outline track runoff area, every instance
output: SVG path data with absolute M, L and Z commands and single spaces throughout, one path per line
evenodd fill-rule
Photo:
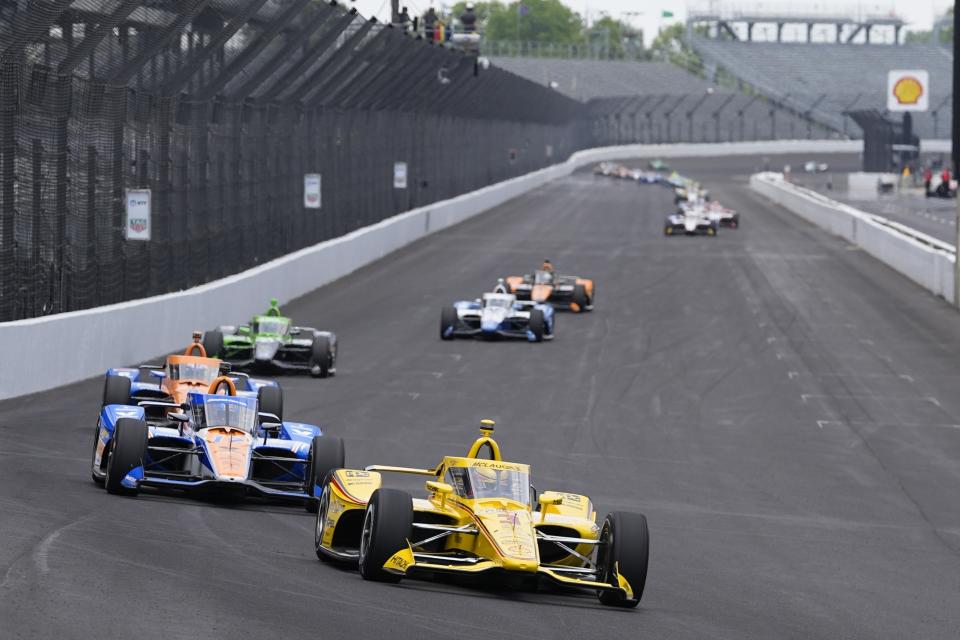
M 469 581 L 408 579 L 395 586 L 365 581 L 355 572 L 317 561 L 312 544 L 314 517 L 295 507 L 249 503 L 226 504 L 144 493 L 134 500 L 111 497 L 89 480 L 90 434 L 102 394 L 100 378 L 0 405 L 0 638 L 99 637 L 182 638 L 324 637 L 591 638 L 625 637 L 714 638 L 954 637 L 960 627 L 960 365 L 960 328 L 955 311 L 871 258 L 748 192 L 745 178 L 765 162 L 760 157 L 670 161 L 676 169 L 702 180 L 716 199 L 741 212 L 741 228 L 709 237 L 664 237 L 663 224 L 674 203 L 669 189 L 577 173 L 425 240 L 283 307 L 296 322 L 336 330 L 342 345 L 336 378 L 283 377 L 287 418 L 317 423 L 345 439 L 348 467 L 377 463 L 423 467 L 466 451 L 481 418 L 494 418 L 505 459 L 531 463 L 534 485 L 589 495 L 601 515 L 614 510 L 645 512 L 651 531 L 650 568 L 643 600 L 635 610 L 603 608 L 592 593 L 529 592 Z M 595 278 L 596 311 L 558 316 L 555 341 L 544 343 L 439 340 L 440 308 L 491 289 L 500 275 L 527 272 L 548 257 L 560 271 Z M 828 157 L 838 170 L 855 157 Z M 778 158 L 772 161 L 799 166 L 806 158 Z

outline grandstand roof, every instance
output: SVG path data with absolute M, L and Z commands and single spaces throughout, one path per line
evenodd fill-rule
M 584 101 L 594 98 L 656 94 L 678 94 L 701 93 L 712 84 L 669 63 L 653 62 L 496 57 L 491 59 L 493 64 L 535 82 L 545 85 L 555 82 L 559 91 L 571 97 Z

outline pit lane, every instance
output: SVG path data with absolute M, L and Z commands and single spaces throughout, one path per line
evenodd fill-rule
M 287 418 L 320 424 L 346 440 L 348 464 L 433 465 L 444 455 L 465 452 L 484 416 L 498 420 L 497 436 L 506 457 L 531 464 L 536 487 L 589 494 L 601 515 L 612 509 L 643 511 L 651 523 L 651 566 L 644 600 L 636 611 L 607 610 L 591 595 L 563 595 L 409 580 L 397 586 L 366 583 L 356 574 L 314 559 L 311 518 L 298 508 L 253 504 L 219 504 L 149 494 L 130 500 L 109 496 L 90 481 L 87 467 L 101 378 L 0 405 L 0 637 L 252 638 L 306 636 L 328 639 L 443 636 L 462 638 L 590 638 L 952 637 L 960 626 L 960 528 L 960 316 L 874 259 L 762 200 L 744 186 L 747 175 L 765 164 L 762 157 L 671 161 L 679 170 L 704 180 L 716 199 L 742 212 L 743 228 L 713 237 L 663 237 L 662 224 L 672 202 L 669 190 L 576 173 L 457 227 L 433 236 L 283 308 L 299 323 L 336 330 L 342 343 L 337 378 L 283 377 Z M 439 341 L 440 307 L 492 287 L 498 275 L 526 272 L 547 257 L 562 271 L 596 279 L 597 311 L 583 315 L 561 314 L 553 343 Z M 805 157 L 774 157 L 771 165 L 801 165 Z

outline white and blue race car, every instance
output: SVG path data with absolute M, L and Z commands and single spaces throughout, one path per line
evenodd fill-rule
M 471 301 L 458 301 L 442 310 L 441 316 L 440 337 L 444 340 L 451 340 L 457 337 L 510 338 L 526 339 L 531 342 L 539 342 L 554 338 L 555 316 L 552 305 L 518 300 L 514 294 L 500 292 L 484 293 L 482 298 Z
M 237 498 L 249 496 L 300 502 L 310 510 L 315 509 L 324 478 L 328 471 L 344 466 L 344 449 L 342 439 L 324 435 L 319 426 L 280 420 L 277 416 L 259 411 L 258 397 L 250 395 L 238 395 L 232 380 L 225 376 L 216 379 L 204 392 L 191 391 L 181 409 L 167 413 L 165 421 L 148 421 L 144 407 L 125 404 L 108 404 L 102 407 L 96 428 L 91 467 L 93 480 L 113 494 L 135 495 L 144 487 L 183 491 L 211 496 Z

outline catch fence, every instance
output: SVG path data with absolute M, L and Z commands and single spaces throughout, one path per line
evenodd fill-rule
M 177 290 L 233 273 L 418 206 L 446 198 L 552 164 L 587 144 L 579 102 L 499 69 L 478 67 L 474 58 L 363 18 L 340 5 L 309 0 L 2 0 L 0 12 L 0 321 L 74 310 Z M 129 239 L 147 233 L 140 217 L 149 201 L 149 241 Z

